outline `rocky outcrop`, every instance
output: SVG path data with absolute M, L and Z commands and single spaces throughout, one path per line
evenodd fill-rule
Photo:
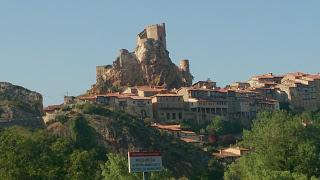
M 124 49 L 120 50 L 120 53 L 112 65 L 100 66 L 97 67 L 97 83 L 92 87 L 97 91 L 106 90 L 110 87 L 115 86 L 134 86 L 139 85 L 160 86 L 164 86 L 168 88 L 178 88 L 182 86 L 191 86 L 193 77 L 190 72 L 189 68 L 179 67 L 172 62 L 169 56 L 169 53 L 166 48 L 165 39 L 165 28 L 159 25 L 153 25 L 147 27 L 143 32 L 138 35 L 138 39 L 137 46 L 134 52 L 130 52 Z M 161 31 L 157 28 L 161 28 Z M 148 37 L 147 31 L 149 33 Z
M 42 105 L 43 100 L 42 95 L 36 92 L 31 91 L 22 87 L 10 84 L 11 83 L 4 82 L 0 82 L 0 119 L 8 120 L 12 119 L 16 120 L 19 119 L 23 119 L 38 118 L 42 116 L 42 115 L 43 103 Z

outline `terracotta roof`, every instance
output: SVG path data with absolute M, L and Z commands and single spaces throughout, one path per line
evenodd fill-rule
M 223 93 L 227 93 L 228 91 L 228 90 L 224 88 L 219 88 L 221 89 L 213 90 L 215 91 Z
M 263 79 L 276 78 L 285 77 L 282 75 L 275 75 L 271 73 L 269 73 L 267 74 L 260 75 L 254 76 L 252 77 L 254 78 Z
M 157 124 L 153 124 L 152 127 L 153 127 L 164 130 L 177 131 L 181 131 L 181 126 L 179 124 L 171 125 L 165 125 Z
M 200 141 L 194 139 L 188 138 L 180 138 L 180 140 L 181 140 L 188 143 L 199 143 Z
M 192 86 L 194 86 L 200 83 L 215 83 L 217 82 L 210 80 L 206 80 L 208 81 L 199 81 L 193 84 Z
M 130 98 L 132 94 L 128 93 L 123 94 L 117 93 L 108 93 L 104 96 L 109 97 L 115 97 L 121 99 L 123 99 Z M 134 96 L 136 96 L 135 94 Z
M 233 157 L 240 157 L 242 156 L 237 154 L 226 152 L 222 152 L 220 153 L 213 153 L 213 155 L 220 158 Z
M 215 91 L 212 89 L 198 88 L 195 87 L 184 87 L 185 89 L 193 91 Z
M 157 94 L 153 96 L 151 97 L 181 97 L 184 95 L 172 94 Z
M 285 75 L 292 75 L 296 77 L 309 75 L 307 73 L 301 72 L 291 72 L 293 73 L 288 73 Z
M 120 95 L 120 93 L 107 93 L 106 96 L 109 97 L 116 97 Z
M 191 131 L 181 131 L 182 133 L 189 134 L 197 134 L 195 132 Z
M 220 153 L 213 153 L 213 155 L 219 157 L 219 158 L 234 157 L 241 157 L 243 155 L 241 151 L 247 152 L 251 150 L 248 149 L 239 147 L 231 147 L 226 149 L 222 149 L 218 152 Z M 239 153 L 241 154 L 236 153 L 232 153 L 235 151 L 240 151 Z
M 159 92 L 166 91 L 168 90 L 162 87 L 157 87 L 143 86 L 137 86 L 136 88 L 141 91 L 152 92 Z
M 317 79 L 317 80 L 320 79 L 320 74 L 317 74 L 313 75 L 307 75 L 306 77 L 314 80 Z
M 96 96 L 84 96 L 79 98 L 82 100 L 92 100 L 96 99 Z
M 131 99 L 138 100 L 151 100 L 151 98 L 149 97 L 133 96 L 130 96 Z
M 62 105 L 52 105 L 50 106 L 44 107 L 43 110 L 45 111 L 58 110 L 62 108 Z
M 228 90 L 223 88 L 217 89 L 207 89 L 203 88 L 189 87 L 184 87 L 188 90 L 193 91 L 207 91 L 214 92 L 227 93 Z

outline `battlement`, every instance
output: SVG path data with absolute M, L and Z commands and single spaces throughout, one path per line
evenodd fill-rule
M 165 23 L 161 23 L 163 24 L 158 24 L 150 25 L 146 26 L 144 30 L 138 34 L 137 41 L 137 43 L 138 45 L 144 42 L 148 39 L 152 39 L 161 41 L 164 47 L 166 48 L 166 34 Z
M 164 32 L 165 34 L 165 23 L 160 23 L 162 24 L 158 24 L 148 25 L 144 28 L 147 29 L 152 29 L 153 28 L 162 29 Z

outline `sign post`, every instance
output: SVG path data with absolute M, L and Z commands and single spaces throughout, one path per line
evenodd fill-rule
M 150 172 L 162 171 L 162 160 L 161 153 L 159 152 L 128 152 L 129 172 L 130 173 L 142 172 L 143 174 L 143 179 L 145 180 L 149 179 L 147 177 L 147 173 Z
M 143 180 L 148 180 L 148 177 L 146 172 L 143 172 Z

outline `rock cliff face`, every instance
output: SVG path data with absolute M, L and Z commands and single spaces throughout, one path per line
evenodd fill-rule
M 164 23 L 161 25 L 152 25 L 148 27 L 138 35 L 137 46 L 134 52 L 130 52 L 125 49 L 120 50 L 120 53 L 112 65 L 102 66 L 97 66 L 97 82 L 93 87 L 96 91 L 108 89 L 105 87 L 118 86 L 133 86 L 140 85 L 161 86 L 165 86 L 168 88 L 178 88 L 182 86 L 191 86 L 193 77 L 190 72 L 188 67 L 177 66 L 170 60 L 169 53 L 166 48 L 165 31 Z M 186 66 L 189 66 L 189 61 L 183 60 L 188 62 Z
M 0 118 L 3 119 L 23 119 L 28 118 L 41 117 L 42 115 L 43 104 L 42 103 L 42 95 L 19 86 L 16 86 L 6 82 L 0 82 Z

